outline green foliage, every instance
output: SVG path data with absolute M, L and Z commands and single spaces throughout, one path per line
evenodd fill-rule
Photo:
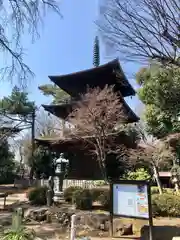
M 43 174 L 47 179 L 47 177 L 55 175 L 54 174 L 54 165 L 53 161 L 52 156 L 49 150 L 42 148 L 44 147 L 38 146 L 35 150 L 33 158 L 33 162 L 32 160 L 32 156 L 30 155 L 28 160 L 29 166 L 33 167 L 35 176 L 38 178 L 40 178 Z
M 15 176 L 16 165 L 14 161 L 14 154 L 10 151 L 8 142 L 9 141 L 5 140 L 1 142 L 0 149 L 0 184 L 4 184 L 13 183 Z
M 90 210 L 92 209 L 92 205 L 93 201 L 91 191 L 88 189 L 78 189 L 80 190 L 76 190 L 73 194 L 72 198 L 73 202 L 75 205 L 77 209 L 86 210 Z
M 99 201 L 99 197 L 102 195 L 104 195 L 102 194 L 108 190 L 104 188 L 94 188 L 92 189 L 91 190 L 92 198 L 94 202 L 97 201 Z
M 174 167 L 171 168 L 171 174 L 177 176 L 179 179 L 180 175 L 180 166 L 176 164 L 172 166 Z
M 134 124 L 130 123 L 128 124 L 120 124 L 116 126 L 117 129 L 121 131 L 124 131 L 129 138 L 132 144 L 138 143 L 141 139 L 142 137 L 142 133 L 140 132 L 141 124 L 142 123 L 136 123 Z
M 180 96 L 180 69 L 176 67 L 164 67 L 157 64 L 151 64 L 148 68 L 144 68 L 140 70 L 136 77 L 137 82 L 140 84 L 140 88 L 138 92 L 139 97 L 141 101 L 145 104 L 146 108 L 145 115 L 145 120 L 147 124 L 147 132 L 159 138 L 166 136 L 167 134 L 180 131 L 180 123 L 178 119 L 180 112 L 180 100 L 179 102 Z
M 46 195 L 47 191 L 47 187 L 43 186 L 44 187 L 38 187 L 30 190 L 28 194 L 28 198 L 31 204 L 34 205 L 46 205 L 47 201 Z
M 39 86 L 39 88 L 41 91 L 45 96 L 53 96 L 53 101 L 52 103 L 56 104 L 61 102 L 64 101 L 68 100 L 70 96 L 64 91 L 57 86 L 52 84 L 47 84 Z
M 15 86 L 12 91 L 11 95 L 7 97 L 4 97 L 0 102 L 0 108 L 9 114 L 13 114 L 17 115 L 26 116 L 30 113 L 32 113 L 32 112 L 35 107 L 35 103 L 31 101 L 29 101 L 27 92 L 23 91 L 16 86 Z
M 72 202 L 73 195 L 75 191 L 80 190 L 84 189 L 83 188 L 76 186 L 72 186 L 67 188 L 64 190 L 64 197 L 65 201 L 70 202 Z
M 171 194 L 169 193 L 165 193 L 161 195 L 160 194 L 156 194 L 152 195 L 152 199 L 153 215 L 157 216 L 170 217 L 179 217 L 180 215 L 180 196 Z
M 79 190 L 82 191 L 84 190 L 82 187 L 76 186 L 72 186 L 67 188 L 64 190 L 64 197 L 65 201 L 70 202 L 72 202 L 74 192 L 79 191 Z M 97 201 L 99 200 L 99 196 L 105 192 L 107 191 L 107 189 L 101 188 L 94 188 L 89 190 L 91 193 L 92 201 Z M 86 191 L 86 188 L 85 190 Z
M 110 193 L 109 189 L 104 189 L 103 194 L 102 192 L 98 198 L 98 200 L 102 206 L 106 209 L 109 209 L 110 205 Z
M 98 181 L 93 181 L 93 184 L 96 186 L 103 186 L 108 184 L 103 180 L 96 180 Z
M 155 186 L 152 186 L 151 189 L 151 194 L 159 194 L 159 188 Z M 163 188 L 163 193 L 175 194 L 174 193 L 174 189 L 170 188 Z
M 149 180 L 151 177 L 148 171 L 143 168 L 140 168 L 136 170 L 131 172 L 132 171 L 127 172 L 127 174 L 125 174 L 123 178 L 129 180 Z
M 151 194 L 159 194 L 159 190 L 158 187 L 154 186 L 152 186 L 151 189 Z
M 16 231 L 12 230 L 8 230 L 8 231 L 4 233 L 4 235 L 2 239 L 5 240 L 34 240 L 35 238 L 35 232 L 31 230 L 32 231 L 28 231 L 28 230 L 24 228 L 20 228 L 20 229 Z

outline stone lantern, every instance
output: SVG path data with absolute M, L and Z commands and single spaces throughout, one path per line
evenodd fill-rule
M 67 159 L 63 158 L 63 154 L 61 154 L 59 158 L 55 160 L 55 169 L 54 186 L 54 202 L 60 202 L 58 201 L 62 200 L 63 196 L 63 182 L 66 171 L 67 165 L 69 161 Z
M 179 193 L 179 176 L 177 170 L 178 169 L 173 169 L 172 173 L 171 174 L 171 180 L 175 187 L 176 192 Z

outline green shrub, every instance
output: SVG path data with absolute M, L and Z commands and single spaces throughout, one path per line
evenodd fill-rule
M 81 190 L 84 188 L 77 186 L 73 186 L 66 188 L 64 191 L 64 197 L 65 201 L 70 202 L 72 202 L 72 198 L 75 191 L 77 190 Z
M 34 240 L 35 238 L 35 232 L 32 230 L 28 230 L 24 228 L 22 228 L 20 229 L 16 231 L 15 231 L 11 229 L 4 233 L 4 236 L 1 238 L 4 240 Z
M 88 189 L 80 189 L 76 190 L 73 194 L 72 199 L 73 199 L 73 203 L 75 204 L 77 209 L 86 210 L 91 210 L 92 208 L 92 203 L 93 203 L 91 191 Z
M 151 194 L 159 194 L 159 190 L 158 187 L 154 186 L 152 186 L 151 189 Z M 163 188 L 163 192 L 165 193 L 174 194 L 174 189 L 168 188 Z
M 92 198 L 93 202 L 98 201 L 99 201 L 99 198 L 104 192 L 105 191 L 108 189 L 99 188 L 95 188 L 90 190 L 92 195 Z
M 31 204 L 34 205 L 46 205 L 47 201 L 46 195 L 47 191 L 47 187 L 43 186 L 44 187 L 38 187 L 33 189 L 29 191 L 28 196 L 28 198 Z
M 151 194 L 159 194 L 159 192 L 158 187 L 154 186 L 152 186 L 151 189 Z
M 164 188 L 163 191 L 165 193 L 172 194 L 176 194 L 175 190 L 171 188 Z
M 130 171 L 126 173 L 123 177 L 123 179 L 132 180 L 147 180 L 151 179 L 151 177 L 148 171 L 143 168 L 138 168 L 140 169 L 136 169 L 135 171 Z
M 103 193 L 98 197 L 98 200 L 103 207 L 107 209 L 109 209 L 110 205 L 110 193 L 109 189 L 104 189 Z
M 154 216 L 179 217 L 180 215 L 180 196 L 167 193 L 165 193 L 161 195 L 160 194 L 156 194 L 152 195 L 152 202 L 153 214 Z
M 103 186 L 108 184 L 103 180 L 96 180 L 98 181 L 93 181 L 94 185 L 97 186 Z

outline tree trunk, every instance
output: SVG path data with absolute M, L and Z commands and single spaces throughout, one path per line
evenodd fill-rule
M 34 167 L 31 167 L 29 175 L 30 184 L 34 183 L 33 182 L 34 172 Z
M 98 155 L 97 158 L 97 159 L 101 173 L 103 177 L 103 179 L 107 184 L 108 181 L 106 169 L 106 167 L 104 163 L 104 159 L 103 161 Z
M 163 193 L 162 186 L 159 176 L 159 173 L 157 168 L 154 164 L 153 166 L 153 170 L 155 179 L 158 187 L 159 193 L 160 194 L 162 194 Z

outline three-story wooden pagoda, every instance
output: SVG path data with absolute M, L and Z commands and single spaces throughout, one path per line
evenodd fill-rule
M 130 84 L 125 76 L 117 58 L 114 60 L 101 66 L 78 72 L 70 74 L 58 76 L 49 76 L 50 80 L 60 88 L 69 94 L 70 98 L 63 103 L 47 105 L 43 105 L 44 109 L 54 115 L 61 119 L 66 120 L 68 116 L 76 105 L 76 104 L 79 99 L 81 94 L 83 94 L 87 91 L 87 87 L 92 88 L 98 87 L 103 88 L 107 85 L 114 85 L 114 91 L 119 92 L 123 101 L 124 112 L 126 113 L 127 117 L 127 123 L 137 122 L 139 119 L 134 112 L 133 112 L 124 99 L 126 97 L 135 95 L 135 91 Z M 78 179 L 100 179 L 102 178 L 98 164 L 95 158 L 88 154 L 79 147 L 82 143 L 82 140 L 78 139 L 71 138 L 64 136 L 60 136 L 53 138 L 39 138 L 35 140 L 40 144 L 50 147 L 54 151 L 61 153 L 68 153 L 70 164 L 68 177 L 71 179 L 75 178 Z M 123 144 L 129 147 L 133 147 L 132 143 L 126 134 L 122 132 L 120 135 L 118 144 Z

